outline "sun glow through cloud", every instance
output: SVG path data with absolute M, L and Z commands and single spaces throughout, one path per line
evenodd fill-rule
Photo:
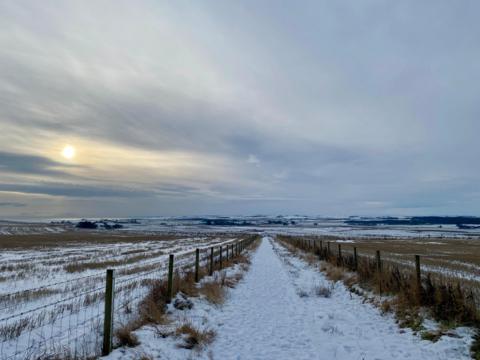
M 62 156 L 66 159 L 71 160 L 75 157 L 76 151 L 74 147 L 70 145 L 66 145 L 63 149 L 61 153 Z

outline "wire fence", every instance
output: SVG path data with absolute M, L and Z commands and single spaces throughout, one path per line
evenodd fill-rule
M 357 276 L 357 283 L 365 285 L 367 289 L 372 290 L 382 295 L 400 295 L 404 304 L 411 306 L 424 306 L 429 308 L 435 320 L 477 327 L 480 323 L 480 287 L 478 281 L 470 279 L 452 272 L 432 271 L 432 267 L 421 264 L 430 256 L 412 254 L 410 261 L 395 258 L 391 252 L 376 250 L 368 251 L 353 244 L 348 245 L 327 241 L 297 237 L 280 236 L 280 239 L 297 248 L 315 255 L 318 259 L 349 271 Z M 333 276 L 342 276 L 337 271 Z
M 428 274 L 432 276 L 456 279 L 480 284 L 480 269 L 478 265 L 470 264 L 457 260 L 456 263 L 465 267 L 469 267 L 468 272 L 464 268 L 456 269 L 447 263 L 440 264 L 441 257 L 438 254 L 428 253 L 417 254 L 411 250 L 407 253 L 400 254 L 396 252 L 385 250 L 380 251 L 373 246 L 363 247 L 354 243 L 339 242 L 298 237 L 280 236 L 280 238 L 288 241 L 300 248 L 314 252 L 323 250 L 325 257 L 335 257 L 339 259 L 350 257 L 352 261 L 358 262 L 359 257 L 369 258 L 375 263 L 380 262 L 386 265 L 394 265 L 400 267 L 406 271 L 411 271 L 415 273 Z
M 5 360 L 16 359 L 29 360 L 69 358 L 70 359 L 93 359 L 101 356 L 105 341 L 106 299 L 107 289 L 105 270 L 89 275 L 1 295 L 0 300 L 0 359 Z M 145 298 L 155 281 L 164 279 L 168 271 L 168 260 L 159 260 L 125 266 L 116 270 L 112 291 L 112 313 L 111 334 L 125 325 L 135 316 L 139 303 Z M 213 261 L 215 263 L 221 262 L 227 248 L 233 256 L 234 249 L 238 249 L 245 243 L 246 239 L 236 239 L 197 249 L 200 255 L 196 257 L 196 249 L 175 253 L 175 271 L 180 273 L 190 271 L 200 266 L 204 267 Z

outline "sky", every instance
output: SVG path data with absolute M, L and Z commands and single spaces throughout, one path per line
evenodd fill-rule
M 105 217 L 266 214 L 304 214 L 330 216 L 365 215 L 480 215 L 480 117 L 480 26 L 478 1 L 268 1 L 243 0 L 239 1 L 40 1 L 6 0 L 0 2 L 0 218 Z

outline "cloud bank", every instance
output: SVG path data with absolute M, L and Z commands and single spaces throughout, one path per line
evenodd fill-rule
M 457 4 L 448 1 L 360 2 L 305 1 L 301 3 L 204 1 L 200 3 L 178 1 L 98 2 L 17 1 L 0 3 L 0 217 L 101 216 L 139 216 L 143 215 L 296 213 L 330 215 L 377 214 L 480 214 L 480 201 L 478 155 L 480 73 L 479 4 L 471 0 Z M 66 143 L 75 146 L 78 156 L 70 162 L 59 155 Z

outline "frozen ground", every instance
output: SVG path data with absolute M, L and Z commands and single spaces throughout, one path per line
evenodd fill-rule
M 369 237 L 400 237 L 404 238 L 433 237 L 439 237 L 480 238 L 480 228 L 460 229 L 454 225 L 365 225 L 361 224 L 353 225 L 348 224 L 346 218 L 327 218 L 315 216 L 251 216 L 221 217 L 209 216 L 205 217 L 148 217 L 132 219 L 109 219 L 114 222 L 122 225 L 121 232 L 162 233 L 176 233 L 197 231 L 206 232 L 239 232 L 266 231 L 270 234 L 277 233 L 303 235 L 307 234 L 316 235 L 323 235 Z M 72 230 L 74 226 L 80 219 L 46 219 L 41 221 L 29 222 L 0 221 L 0 235 L 44 233 L 57 231 Z M 231 221 L 227 227 L 213 223 L 206 225 L 206 217 L 213 221 L 217 220 Z M 106 219 L 89 219 L 95 221 L 102 221 Z
M 435 343 L 421 339 L 409 330 L 399 329 L 390 315 L 380 315 L 379 310 L 371 305 L 363 303 L 362 298 L 352 294 L 340 283 L 335 284 L 325 278 L 322 274 L 289 253 L 266 236 L 257 252 L 252 257 L 252 263 L 249 271 L 237 287 L 231 291 L 225 305 L 220 308 L 210 306 L 201 300 L 195 300 L 195 308 L 183 313 L 184 318 L 215 330 L 218 335 L 213 344 L 203 352 L 189 354 L 193 358 L 218 359 L 323 359 L 327 360 L 334 359 L 426 359 L 469 359 L 469 349 L 472 334 L 470 329 L 460 328 Z M 142 353 L 152 358 L 185 359 L 187 350 L 175 348 L 175 343 L 171 338 L 163 339 L 155 336 L 153 330 L 145 328 L 137 332 L 142 343 L 137 349 L 117 349 L 109 359 L 135 359 Z M 317 290 L 321 287 L 331 289 L 331 297 L 317 297 Z
M 230 243 L 237 238 L 232 236 L 189 236 L 160 240 L 149 240 L 146 235 L 144 240 L 137 240 L 126 238 L 117 243 L 97 241 L 93 237 L 90 241 L 62 243 L 54 246 L 4 249 L 0 255 L 0 359 L 36 359 L 38 355 L 56 353 L 59 348 L 65 348 L 78 355 L 81 350 L 81 356 L 95 354 L 100 350 L 101 329 L 103 318 L 105 279 L 105 268 L 114 268 L 116 272 L 115 300 L 116 304 L 114 329 L 118 327 L 131 316 L 130 312 L 145 295 L 151 282 L 165 277 L 169 253 L 175 253 L 175 269 L 188 268 L 193 264 L 195 247 L 201 249 L 201 263 L 205 264 L 208 246 Z
M 14 222 L 8 221 L 4 221 L 0 220 L 0 235 L 29 234 L 55 233 L 60 233 L 65 231 L 67 227 L 53 224 L 37 223 Z

